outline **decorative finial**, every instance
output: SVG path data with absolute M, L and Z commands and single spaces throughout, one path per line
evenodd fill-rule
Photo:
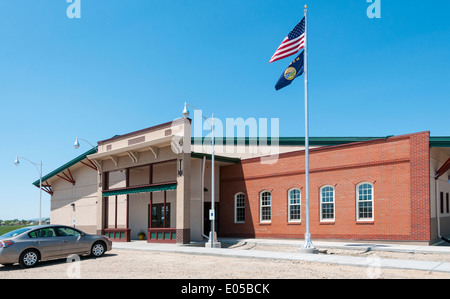
M 187 103 L 185 102 L 183 113 L 183 117 L 186 118 L 190 117 L 189 116 L 189 112 L 187 108 Z

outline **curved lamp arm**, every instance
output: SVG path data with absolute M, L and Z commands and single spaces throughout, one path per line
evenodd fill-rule
M 74 148 L 77 149 L 78 149 L 80 145 L 78 140 L 82 140 L 89 144 L 92 148 L 95 148 L 95 146 L 94 146 L 88 141 L 82 138 L 76 137 L 76 139 L 74 143 Z
M 18 166 L 19 166 L 20 163 L 19 158 L 22 159 L 23 159 L 29 162 L 35 166 L 38 171 L 39 175 L 43 174 L 42 173 L 42 162 L 38 163 L 36 163 L 24 157 L 21 157 L 17 156 L 14 162 L 15 165 Z

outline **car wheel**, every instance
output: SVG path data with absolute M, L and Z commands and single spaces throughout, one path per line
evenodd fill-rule
M 29 250 L 27 250 L 22 253 L 19 258 L 19 263 L 21 267 L 26 268 L 32 267 L 38 262 L 39 258 L 39 252 L 35 250 L 31 249 Z
M 95 243 L 94 243 L 91 249 L 91 256 L 96 257 L 101 257 L 105 252 L 105 244 L 102 242 L 97 242 Z

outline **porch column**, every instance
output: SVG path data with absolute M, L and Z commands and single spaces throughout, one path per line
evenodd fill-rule
M 103 189 L 102 182 L 102 174 L 101 170 L 99 170 L 97 176 L 97 198 L 96 202 L 97 208 L 97 215 L 96 220 L 97 218 L 96 229 L 96 233 L 99 235 L 103 234 L 104 225 L 106 214 L 105 216 L 104 206 L 104 202 L 102 194 Z
M 183 171 L 179 171 L 177 177 L 176 202 L 176 244 L 190 244 L 190 190 L 191 180 L 190 176 L 191 170 L 191 159 L 190 154 L 186 154 L 182 153 L 179 157 L 177 161 L 178 166 Z
M 173 134 L 172 145 L 172 149 L 177 157 L 177 178 L 176 201 L 176 244 L 190 244 L 190 222 L 191 172 L 191 120 L 186 117 L 173 121 L 171 129 Z

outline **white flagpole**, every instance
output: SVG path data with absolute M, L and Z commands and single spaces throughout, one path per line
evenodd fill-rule
M 306 213 L 305 217 L 306 227 L 305 238 L 304 243 L 302 247 L 303 250 L 314 253 L 317 251 L 312 243 L 311 238 L 309 222 L 309 140 L 308 117 L 308 91 L 307 68 L 307 6 L 305 5 L 304 13 L 305 19 L 305 32 L 304 55 L 304 73 L 305 95 L 305 193 Z

